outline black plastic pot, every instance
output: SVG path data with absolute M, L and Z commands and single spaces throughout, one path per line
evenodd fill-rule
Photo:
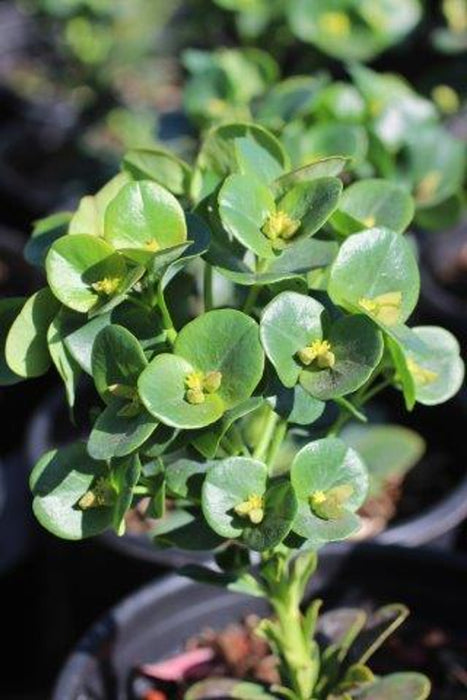
M 375 538 L 375 541 L 387 544 L 401 544 L 411 546 L 427 544 L 439 539 L 449 540 L 451 531 L 467 517 L 467 478 L 464 474 L 463 465 L 461 475 L 452 490 L 422 511 L 390 526 Z M 49 395 L 39 407 L 31 422 L 26 445 L 28 462 L 32 466 L 44 452 L 60 445 L 70 439 L 68 416 L 62 389 Z M 150 538 L 142 534 L 130 534 L 120 537 L 111 532 L 101 535 L 100 540 L 126 557 L 133 557 L 169 567 L 178 567 L 188 562 L 205 559 L 210 555 L 206 552 L 182 552 L 178 550 L 156 548 Z M 456 415 L 458 411 L 462 411 L 462 406 L 453 405 L 449 410 Z M 451 460 L 460 460 L 460 455 L 453 451 Z
M 123 700 L 127 698 L 134 668 L 143 663 L 154 662 L 177 653 L 189 637 L 200 633 L 203 628 L 221 629 L 230 622 L 238 621 L 250 612 L 264 616 L 267 609 L 264 601 L 223 591 L 170 576 L 135 593 L 105 615 L 80 642 L 66 663 L 56 685 L 52 700 Z M 327 607 L 359 604 L 370 599 L 376 603 L 398 601 L 407 604 L 415 617 L 419 616 L 433 624 L 456 630 L 463 630 L 463 622 L 460 615 L 467 583 L 466 559 L 443 553 L 373 545 L 364 545 L 344 555 L 339 548 L 322 556 L 318 571 L 309 590 L 310 595 L 324 595 Z

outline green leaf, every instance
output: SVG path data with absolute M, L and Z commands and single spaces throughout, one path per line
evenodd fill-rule
M 134 452 L 152 435 L 158 424 L 150 414 L 141 406 L 135 415 L 122 415 L 122 409 L 129 404 L 123 400 L 113 399 L 109 403 L 98 417 L 90 433 L 87 446 L 88 454 L 96 460 L 109 460 L 116 457 L 124 457 Z
M 274 258 L 274 252 L 270 241 L 261 230 L 263 225 L 267 219 L 275 210 L 275 202 L 270 190 L 257 179 L 248 175 L 234 174 L 226 179 L 219 192 L 218 200 L 219 206 L 219 212 L 222 223 L 226 230 L 246 247 L 262 258 Z
M 92 351 L 92 373 L 97 390 L 106 403 L 112 403 L 115 397 L 119 395 L 116 391 L 120 385 L 135 389 L 140 373 L 147 367 L 147 361 L 143 351 L 137 339 L 127 330 L 121 326 L 111 324 L 103 328 L 95 338 Z
M 209 462 L 198 462 L 188 459 L 180 459 L 166 466 L 166 482 L 167 488 L 171 495 L 175 495 L 177 497 L 194 501 L 200 501 L 202 485 L 206 472 L 209 466 Z
M 298 384 L 291 389 L 286 389 L 278 380 L 268 388 L 268 394 L 267 399 L 273 411 L 290 423 L 301 425 L 310 425 L 320 418 L 325 408 L 325 403 L 311 396 Z
M 365 466 L 356 452 L 348 447 L 338 438 L 325 438 L 308 444 L 298 452 L 291 466 L 291 482 L 299 502 L 298 514 L 293 525 L 294 532 L 308 540 L 308 544 L 319 546 L 327 542 L 344 539 L 358 529 L 359 520 L 353 513 L 363 504 L 368 488 L 368 476 Z M 323 507 L 329 502 L 330 510 L 325 514 Z
M 88 195 L 81 199 L 79 205 L 70 222 L 68 232 L 71 234 L 86 234 L 101 237 L 104 235 L 104 217 L 107 206 L 130 179 L 126 173 L 120 173 L 113 178 L 93 196 Z
M 464 144 L 453 137 L 442 127 L 434 125 L 428 125 L 422 128 L 413 129 L 408 137 L 407 154 L 407 170 L 403 172 L 409 183 L 413 188 L 417 208 L 433 207 L 447 199 L 462 189 L 464 179 L 466 150 Z
M 196 162 L 195 177 L 193 183 L 193 194 L 197 200 L 201 199 L 212 192 L 226 176 L 238 170 L 236 139 L 247 137 L 269 152 L 270 154 L 285 171 L 289 168 L 289 159 L 281 145 L 274 135 L 259 125 L 239 122 L 226 124 L 211 129 L 206 136 Z
M 114 293 L 118 291 L 126 275 L 127 270 L 124 258 L 103 240 L 92 235 L 84 234 L 63 236 L 53 244 L 47 255 L 46 262 L 47 280 L 54 295 L 66 306 L 78 312 L 87 312 L 105 303 Z M 95 286 L 109 281 L 108 294 L 105 290 L 98 292 Z
M 187 399 L 187 377 L 198 370 L 193 364 L 180 356 L 166 353 L 156 356 L 142 373 L 138 382 L 138 388 L 141 399 L 148 411 L 166 425 L 187 430 L 191 429 L 202 428 L 215 422 L 221 417 L 225 409 L 224 400 L 216 393 L 206 395 L 204 401 L 198 404 L 190 403 Z
M 144 274 L 146 270 L 143 265 L 137 265 L 127 271 L 127 272 L 120 282 L 114 293 L 106 300 L 101 304 L 90 310 L 89 315 L 90 319 L 96 316 L 107 313 L 117 307 L 128 298 L 129 293 Z
M 420 460 L 424 453 L 426 447 L 425 442 L 419 434 L 405 426 L 381 424 L 363 425 L 354 424 L 344 428 L 341 434 L 342 440 L 350 447 L 356 450 L 364 461 L 369 473 L 370 481 L 369 497 L 374 496 L 380 493 L 387 480 L 395 476 L 402 477 Z
M 192 440 L 193 445 L 206 459 L 213 459 L 223 438 L 235 422 L 249 414 L 261 406 L 264 400 L 262 397 L 255 396 L 248 399 L 230 410 L 226 411 L 221 419 L 208 430 L 204 431 Z
M 5 352 L 5 346 L 7 337 L 10 329 L 14 321 L 20 312 L 26 301 L 26 297 L 11 297 L 0 299 L 0 386 L 5 386 L 12 385 L 24 379 L 11 370 L 7 363 Z
M 366 623 L 367 617 L 365 611 L 354 608 L 339 608 L 327 611 L 319 616 L 317 627 L 319 634 L 324 636 L 325 640 L 324 644 L 326 648 L 332 645 L 337 648 L 337 657 L 340 662 L 344 660 L 350 646 L 361 631 Z
M 391 674 L 380 679 L 370 685 L 366 685 L 352 694 L 353 697 L 359 700 L 425 700 L 430 696 L 431 686 L 429 679 L 422 674 L 411 672 L 400 672 Z
M 123 159 L 123 168 L 136 180 L 144 180 L 149 179 L 154 181 L 175 195 L 188 195 L 191 178 L 191 167 L 167 149 L 153 147 L 133 149 L 126 153 Z
M 421 326 L 410 329 L 406 327 L 394 329 L 390 345 L 407 403 L 411 405 L 411 399 L 415 398 L 417 402 L 427 405 L 436 405 L 447 401 L 458 392 L 462 385 L 465 371 L 464 364 L 460 356 L 460 347 L 455 337 L 447 330 L 433 326 Z
M 220 678 L 214 678 L 201 681 L 192 685 L 184 696 L 184 700 L 204 700 L 211 697 L 222 698 L 232 698 L 236 700 L 275 700 L 277 696 L 269 694 L 262 685 L 257 684 L 236 679 Z
M 209 248 L 211 240 L 210 230 L 204 219 L 195 214 L 190 213 L 186 215 L 190 244 L 186 246 L 178 258 L 173 260 L 164 268 L 157 266 L 157 274 L 161 274 L 160 281 L 160 286 L 164 290 L 174 277 L 192 261 L 206 252 Z M 156 273 L 155 264 L 159 259 L 155 259 L 152 266 L 152 270 Z
M 304 389 L 317 399 L 325 400 L 341 397 L 356 391 L 368 380 L 382 358 L 384 346 L 381 333 L 377 330 L 372 322 L 362 315 L 339 318 L 331 327 L 326 336 L 335 359 L 335 363 L 332 367 L 321 369 L 312 363 L 309 367 L 304 368 L 300 374 L 300 382 Z
M 349 651 L 349 662 L 361 664 L 366 664 L 374 654 L 385 642 L 390 635 L 402 624 L 409 614 L 408 608 L 404 605 L 397 603 L 383 606 L 370 615 L 367 621 L 365 628 L 357 637 Z
M 235 139 L 236 158 L 240 173 L 258 179 L 261 183 L 269 184 L 278 178 L 283 174 L 283 168 L 279 162 L 264 148 L 251 138 L 245 137 Z
M 99 478 L 105 478 L 109 475 L 105 462 L 96 462 L 90 458 L 83 443 L 75 443 L 60 450 L 53 450 L 45 454 L 35 466 L 31 474 L 30 482 L 33 498 L 33 510 L 41 525 L 58 537 L 71 540 L 77 540 L 96 535 L 108 528 L 112 522 L 112 506 L 100 506 L 83 509 L 77 504 Z
M 319 178 L 314 180 L 300 182 L 292 187 L 276 204 L 270 190 L 254 177 L 235 174 L 227 178 L 220 190 L 218 198 L 220 218 L 225 229 L 245 246 L 262 258 L 274 258 L 277 251 L 277 245 L 262 231 L 269 218 L 277 212 L 285 212 L 292 220 L 297 222 L 298 228 L 291 241 L 284 241 L 284 247 L 292 247 L 301 239 L 312 235 L 322 227 L 337 205 L 342 188 L 341 182 L 335 178 Z
M 249 286 L 254 285 L 262 286 L 290 280 L 294 281 L 305 282 L 305 277 L 311 270 L 324 267 L 332 263 L 338 252 L 338 246 L 336 242 L 305 238 L 286 248 L 268 265 L 266 272 L 255 272 L 246 264 L 237 259 L 231 269 L 226 268 L 221 256 L 219 261 L 221 266 L 215 266 L 219 273 L 237 284 Z
M 411 248 L 404 238 L 388 229 L 376 228 L 349 237 L 342 245 L 330 271 L 328 292 L 333 302 L 353 312 L 365 313 L 384 328 L 395 326 L 404 322 L 409 316 L 417 303 L 420 284 L 418 268 Z
M 114 460 L 112 464 L 112 481 L 117 493 L 113 510 L 112 524 L 117 534 L 122 535 L 125 533 L 125 516 L 132 504 L 133 496 L 133 490 L 137 483 L 141 473 L 141 464 L 138 456 L 136 454 L 121 460 Z
M 368 149 L 368 136 L 363 126 L 328 122 L 315 125 L 305 130 L 301 123 L 291 124 L 285 128 L 281 138 L 286 150 L 290 153 L 293 164 L 297 167 L 313 165 L 317 161 L 321 161 L 326 158 L 341 157 L 352 161 L 352 167 L 363 162 L 366 157 Z
M 356 3 L 352 0 L 321 0 L 311 3 L 306 0 L 291 0 L 288 9 L 288 17 L 292 31 L 299 38 L 314 45 L 324 53 L 336 58 L 348 61 L 369 61 L 388 47 L 400 41 L 416 26 L 422 15 L 422 9 L 418 0 L 375 0 L 371 3 Z
M 111 323 L 111 312 L 108 312 L 83 323 L 83 315 L 71 312 L 69 315 L 63 317 L 63 325 L 61 331 L 65 344 L 71 355 L 79 365 L 87 374 L 92 375 L 92 368 L 91 363 L 93 345 L 96 337 L 100 331 Z
M 367 179 L 353 184 L 344 191 L 337 210 L 333 216 L 331 223 L 341 233 L 347 235 L 360 231 L 366 228 L 386 227 L 397 233 L 402 233 L 408 226 L 414 215 L 414 202 L 409 193 L 401 185 L 378 179 Z
M 25 259 L 32 265 L 40 266 L 44 266 L 47 253 L 51 245 L 59 238 L 66 234 L 67 230 L 72 214 L 69 212 L 59 212 L 37 221 L 34 224 L 33 230 L 24 250 Z
M 295 75 L 274 84 L 268 92 L 262 98 L 255 111 L 258 121 L 279 133 L 285 125 L 298 118 L 309 114 L 319 93 L 328 80 L 327 76 L 321 74 L 316 76 L 302 75 Z
M 67 321 L 66 316 L 71 313 L 66 309 L 62 308 L 52 321 L 48 329 L 47 338 L 49 352 L 53 362 L 64 383 L 67 397 L 68 405 L 73 408 L 75 401 L 75 397 L 76 389 L 81 372 L 80 367 L 69 351 L 65 343 L 63 329 L 66 328 Z
M 179 203 L 169 191 L 154 182 L 146 180 L 126 184 L 108 206 L 105 215 L 104 236 L 113 246 L 139 262 L 144 262 L 139 252 L 150 259 L 153 252 L 183 244 L 187 238 L 186 222 L 183 211 Z M 134 251 L 138 251 L 135 258 Z
M 202 505 L 205 518 L 210 527 L 219 535 L 226 538 L 236 538 L 241 536 L 248 519 L 237 515 L 233 508 L 246 501 L 253 495 L 263 496 L 266 490 L 268 472 L 267 474 L 267 466 L 257 460 L 241 457 L 232 457 L 213 464 L 208 471 L 202 488 Z
M 174 352 L 192 363 L 196 369 L 205 372 L 218 371 L 222 373 L 222 382 L 217 392 L 226 409 L 232 408 L 250 397 L 262 377 L 264 365 L 264 355 L 259 338 L 259 328 L 255 321 L 242 312 L 232 309 L 209 311 L 186 325 L 178 335 L 175 343 Z
M 296 356 L 297 352 L 314 340 L 321 340 L 322 336 L 321 315 L 325 308 L 313 298 L 292 292 L 282 292 L 266 306 L 261 317 L 260 330 L 260 337 L 267 356 L 275 368 L 282 383 L 287 387 L 293 387 L 297 382 L 301 371 L 303 367 Z
M 254 320 L 239 311 L 228 309 L 208 312 L 186 325 L 178 335 L 174 347 L 175 355 L 161 354 L 154 359 L 140 377 L 139 390 L 141 398 L 149 411 L 167 425 L 187 429 L 204 427 L 218 420 L 224 412 L 249 398 L 261 378 L 264 364 L 264 356 L 260 342 L 258 327 Z M 214 372 L 220 373 L 220 386 L 213 392 L 206 391 L 200 403 L 190 403 L 187 399 L 187 379 L 193 372 L 206 374 Z
M 48 289 L 44 288 L 36 293 L 26 301 L 19 314 L 13 322 L 7 335 L 5 347 L 5 356 L 9 367 L 15 374 L 25 378 L 37 377 L 45 373 L 49 367 L 51 360 L 47 343 L 47 333 L 49 325 L 59 309 L 59 304 Z
M 167 513 L 165 518 L 158 523 L 152 530 L 152 534 L 156 543 L 165 547 L 173 547 L 190 551 L 212 551 L 223 544 L 223 540 L 209 527 L 204 518 L 197 510 L 193 512 L 190 510 L 175 510 Z
M 298 508 L 296 495 L 289 481 L 284 480 L 272 484 L 267 490 L 264 496 L 264 517 L 259 525 L 247 524 L 242 533 L 242 541 L 251 549 L 255 551 L 264 551 L 272 548 L 280 543 L 290 531 Z
M 320 178 L 329 177 L 336 177 L 341 174 L 348 162 L 347 158 L 339 156 L 334 156 L 321 159 L 285 174 L 278 178 L 272 183 L 272 187 L 275 197 L 279 197 L 285 194 L 292 187 L 302 182 L 306 182 Z

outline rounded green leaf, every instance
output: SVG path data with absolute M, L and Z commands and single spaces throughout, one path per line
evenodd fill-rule
M 437 125 L 427 125 L 422 128 L 413 128 L 408 136 L 407 157 L 408 162 L 403 174 L 409 181 L 413 188 L 417 208 L 432 207 L 442 202 L 462 189 L 465 171 L 465 144 L 453 137 L 443 128 Z
M 94 460 L 87 454 L 85 444 L 76 443 L 59 450 L 53 450 L 45 454 L 35 466 L 31 474 L 30 482 L 33 498 L 33 510 L 40 523 L 53 534 L 64 539 L 76 540 L 95 535 L 109 527 L 112 521 L 112 508 L 107 506 L 92 507 L 85 510 L 79 507 L 79 501 L 89 491 L 95 480 L 108 476 L 108 469 L 105 463 Z
M 266 129 L 256 124 L 238 122 L 221 125 L 210 130 L 206 136 L 197 159 L 193 189 L 197 200 L 211 193 L 226 176 L 238 170 L 236 139 L 246 137 L 254 141 L 271 155 L 284 170 L 288 169 L 290 164 L 288 156 L 275 136 Z
M 332 367 L 321 369 L 312 364 L 301 371 L 299 379 L 304 389 L 317 399 L 326 400 L 347 395 L 355 391 L 367 381 L 381 360 L 383 353 L 384 346 L 381 332 L 377 330 L 372 322 L 363 315 L 358 315 L 340 318 L 331 327 L 325 337 L 336 360 Z
M 123 168 L 136 180 L 153 180 L 168 190 L 175 195 L 183 195 L 188 193 L 191 176 L 191 169 L 189 165 L 169 151 L 162 148 L 141 148 L 133 149 L 126 153 L 123 160 Z
M 325 438 L 308 444 L 298 452 L 291 466 L 291 482 L 299 502 L 298 514 L 293 525 L 293 530 L 302 537 L 317 545 L 330 541 L 344 539 L 358 529 L 359 521 L 354 512 L 363 504 L 368 488 L 368 475 L 364 464 L 358 454 L 336 438 Z M 337 493 L 339 497 L 337 511 L 326 517 L 318 516 L 312 507 L 311 499 L 321 497 L 325 499 L 334 498 Z
M 325 177 L 336 177 L 341 174 L 348 162 L 347 158 L 339 156 L 333 156 L 321 159 L 285 174 L 272 183 L 272 187 L 274 194 L 278 197 L 286 193 L 290 188 L 299 183 Z
M 259 525 L 253 525 L 248 521 L 242 532 L 242 540 L 250 549 L 261 552 L 276 546 L 287 536 L 290 531 L 297 512 L 298 503 L 294 490 L 288 480 L 282 480 L 271 485 L 267 490 L 264 496 L 264 517 Z
M 343 441 L 358 452 L 363 459 L 368 469 L 370 485 L 369 496 L 379 495 L 389 479 L 395 477 L 402 478 L 421 458 L 425 451 L 425 442 L 419 434 L 405 426 L 386 424 L 373 424 L 369 425 L 354 424 L 345 427 L 341 434 Z
M 218 420 L 225 411 L 225 405 L 218 393 L 206 394 L 203 402 L 198 404 L 190 403 L 187 399 L 187 377 L 198 370 L 195 366 L 181 356 L 164 353 L 156 357 L 141 374 L 138 383 L 138 389 L 142 402 L 150 413 L 166 425 L 183 429 L 189 429 L 202 428 Z
M 414 213 L 414 203 L 412 198 L 405 188 L 397 184 L 380 179 L 367 179 L 350 185 L 344 192 L 339 203 L 338 209 L 333 216 L 332 223 L 340 233 L 349 234 L 357 232 L 367 228 L 386 227 L 397 233 L 402 233 L 412 220 Z
M 380 678 L 373 683 L 367 684 L 359 690 L 355 696 L 356 700 L 392 700 L 397 697 L 400 700 L 425 700 L 430 696 L 431 686 L 429 679 L 425 676 L 419 673 L 411 672 L 400 672 L 391 674 L 387 676 Z
M 207 372 L 216 371 L 222 374 L 221 384 L 216 394 L 221 399 L 225 409 L 231 408 L 250 397 L 262 377 L 264 365 L 264 353 L 260 342 L 258 325 L 254 320 L 242 312 L 231 309 L 209 311 L 186 325 L 179 333 L 174 346 L 174 352 L 185 359 L 198 371 Z
M 442 403 L 453 397 L 459 390 L 463 383 L 465 371 L 464 364 L 460 356 L 460 347 L 455 337 L 448 331 L 440 327 L 428 326 L 421 326 L 408 329 L 399 339 L 399 347 L 402 353 L 405 369 L 400 377 L 405 391 L 406 387 L 405 378 L 408 374 L 408 384 L 413 383 L 416 401 L 426 405 L 434 405 Z
M 298 352 L 314 340 L 321 340 L 322 336 L 321 317 L 324 307 L 313 298 L 293 292 L 283 292 L 267 305 L 262 314 L 260 326 L 260 337 L 267 356 L 275 368 L 280 379 L 285 387 L 292 387 L 297 383 L 299 375 L 303 367 L 296 356 Z
M 103 328 L 96 337 L 93 344 L 91 361 L 92 373 L 97 390 L 106 403 L 112 402 L 119 395 L 118 387 L 135 388 L 139 377 L 148 364 L 143 351 L 136 337 L 122 326 L 112 324 Z
M 167 190 L 156 183 L 149 180 L 143 180 L 125 185 L 107 207 L 105 214 L 104 231 L 104 236 L 115 248 L 120 249 L 131 256 L 133 250 L 143 251 L 148 257 L 159 250 L 176 246 L 185 242 L 187 238 L 187 231 L 185 218 L 182 208 L 174 196 Z
M 115 457 L 124 457 L 136 451 L 151 435 L 157 426 L 157 422 L 143 407 L 134 415 L 125 415 L 125 409 L 126 403 L 122 400 L 115 399 L 109 403 L 98 417 L 90 433 L 87 446 L 88 453 L 95 460 L 109 460 Z
M 247 175 L 233 174 L 227 178 L 220 190 L 218 195 L 219 213 L 224 228 L 247 248 L 262 258 L 274 258 L 274 252 L 270 241 L 260 229 L 267 219 L 275 210 L 275 203 L 271 191 L 255 178 Z
M 277 211 L 284 211 L 293 219 L 301 222 L 300 227 L 291 242 L 295 243 L 298 239 L 312 235 L 318 231 L 325 223 L 337 206 L 342 192 L 342 182 L 336 177 L 321 177 L 297 183 L 287 191 L 277 203 Z
M 310 425 L 316 421 L 323 413 L 325 408 L 325 403 L 313 397 L 308 393 L 298 384 L 291 389 L 287 389 L 278 381 L 268 388 L 268 395 L 267 399 L 273 411 L 290 423 L 301 425 Z
M 10 329 L 14 321 L 20 312 L 26 301 L 26 297 L 8 297 L 0 300 L 0 386 L 6 386 L 14 384 L 24 379 L 11 370 L 7 363 L 5 352 L 5 344 Z
M 331 267 L 328 288 L 328 292 L 334 303 L 354 312 L 365 313 L 376 322 L 385 327 L 395 326 L 404 322 L 409 316 L 417 303 L 420 284 L 418 266 L 411 248 L 405 239 L 392 231 L 382 228 L 375 228 L 349 237 L 342 245 L 336 259 Z
M 59 238 L 66 234 L 71 217 L 71 212 L 58 212 L 47 217 L 41 219 L 35 222 L 31 235 L 26 244 L 24 251 L 24 257 L 31 265 L 44 266 L 46 255 L 51 245 Z
M 47 338 L 48 327 L 59 310 L 59 304 L 47 287 L 36 293 L 26 301 L 19 314 L 13 322 L 7 336 L 5 346 L 5 355 L 8 366 L 15 374 L 26 378 L 36 377 L 45 373 L 50 365 L 51 359 L 48 347 Z
M 76 211 L 73 215 L 69 224 L 68 232 L 71 234 L 87 234 L 102 237 L 104 234 L 104 217 L 107 206 L 122 188 L 130 179 L 126 173 L 119 173 L 107 183 L 94 195 L 88 195 L 82 198 Z
M 293 164 L 297 167 L 312 165 L 317 161 L 332 157 L 342 157 L 353 160 L 351 165 L 359 164 L 365 159 L 368 149 L 368 137 L 364 128 L 358 125 L 328 122 L 315 125 L 305 130 L 301 123 L 292 123 L 285 128 L 281 138 L 284 145 L 291 156 Z
M 419 0 L 374 0 L 370 3 L 351 0 L 291 0 L 288 9 L 289 20 L 293 32 L 302 40 L 313 44 L 326 54 L 348 61 L 368 61 L 392 44 L 400 40 L 415 27 L 421 17 L 422 11 Z
M 241 535 L 248 521 L 248 518 L 237 515 L 234 508 L 249 499 L 252 495 L 263 496 L 266 490 L 267 478 L 267 467 L 261 461 L 240 457 L 233 457 L 216 463 L 209 469 L 202 490 L 202 506 L 204 515 L 209 525 L 217 534 L 227 538 L 237 538 Z
M 46 259 L 47 280 L 55 297 L 68 307 L 79 312 L 87 312 L 107 301 L 113 292 L 117 291 L 124 279 L 127 270 L 124 258 L 107 243 L 98 237 L 86 234 L 78 234 L 64 236 L 56 241 L 50 249 Z M 104 291 L 98 292 L 95 286 L 101 283 L 109 283 L 109 295 Z

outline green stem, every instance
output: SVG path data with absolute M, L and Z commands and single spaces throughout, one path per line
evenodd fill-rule
M 164 294 L 161 286 L 159 286 L 157 296 L 157 301 L 159 308 L 161 312 L 164 329 L 166 330 L 168 342 L 173 346 L 177 335 L 170 313 L 166 304 Z
M 300 607 L 306 586 L 316 566 L 316 553 L 308 552 L 298 556 L 292 561 L 291 553 L 276 552 L 271 556 L 263 555 L 260 569 L 265 588 L 268 592 L 268 597 L 277 618 L 263 623 L 263 632 L 270 642 L 279 658 L 282 685 L 291 689 L 298 700 L 309 700 L 313 695 L 313 691 L 319 676 L 320 661 L 318 648 L 309 631 L 309 625 L 302 613 Z
M 278 417 L 272 410 L 269 410 L 265 418 L 262 428 L 262 432 L 253 454 L 253 458 L 265 461 L 267 452 L 270 443 L 273 436 Z
M 267 454 L 267 463 L 269 468 L 269 472 L 272 473 L 274 464 L 276 458 L 283 441 L 286 436 L 287 432 L 287 420 L 283 419 L 279 419 L 274 433 L 271 441 L 269 447 Z
M 243 311 L 245 314 L 249 314 L 253 308 L 260 293 L 261 287 L 255 285 L 251 287 L 244 304 Z
M 206 262 L 204 266 L 203 279 L 204 307 L 204 311 L 210 311 L 213 307 L 213 267 Z

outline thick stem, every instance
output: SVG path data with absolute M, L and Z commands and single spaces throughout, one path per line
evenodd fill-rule
M 271 409 L 266 415 L 264 421 L 262 428 L 262 433 L 254 451 L 253 456 L 256 459 L 265 461 L 268 448 L 273 436 L 278 417 Z
M 262 565 L 263 578 L 268 592 L 268 598 L 277 618 L 266 626 L 265 631 L 279 658 L 282 683 L 291 690 L 299 700 L 308 700 L 312 697 L 314 688 L 318 679 L 320 662 L 317 646 L 308 630 L 300 606 L 307 583 L 316 566 L 316 553 L 305 553 L 291 560 L 290 554 L 286 556 L 279 554 L 277 558 L 277 567 L 274 574 L 271 570 L 271 559 L 264 558 Z

